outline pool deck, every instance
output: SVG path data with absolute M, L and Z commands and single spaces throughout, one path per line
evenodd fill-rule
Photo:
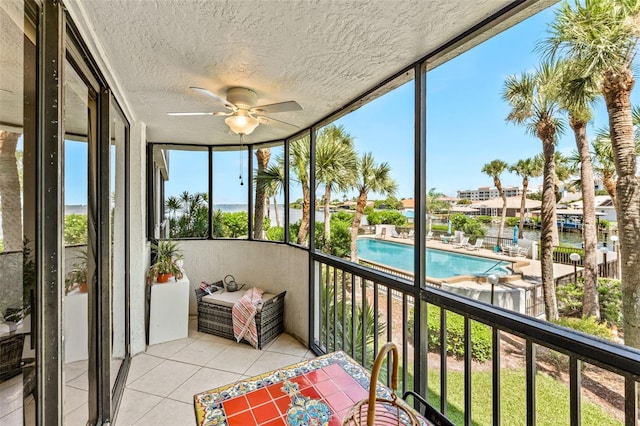
M 521 274 L 521 278 L 515 276 L 506 283 L 500 282 L 495 288 L 503 288 L 506 290 L 516 287 L 521 288 L 530 288 L 542 283 L 541 272 L 541 261 L 523 257 L 515 257 L 500 253 L 496 253 L 489 249 L 468 250 L 464 248 L 455 248 L 453 244 L 444 243 L 438 239 L 427 240 L 425 246 L 429 248 L 498 260 L 512 262 L 516 270 Z M 575 273 L 572 265 L 554 264 L 554 277 L 557 278 Z M 475 280 L 455 279 L 455 284 L 469 288 L 486 288 L 486 283 Z M 389 242 L 395 242 L 410 245 L 414 245 L 414 239 L 397 237 L 383 238 L 376 238 L 372 236 L 372 238 Z M 448 282 L 454 282 L 449 280 L 442 280 Z

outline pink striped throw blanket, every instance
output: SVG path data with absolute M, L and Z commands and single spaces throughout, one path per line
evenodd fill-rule
M 232 316 L 234 335 L 239 343 L 244 337 L 254 348 L 258 348 L 258 338 L 255 317 L 259 306 L 262 302 L 262 298 L 263 290 L 254 287 L 249 289 L 245 293 L 234 305 L 232 309 Z

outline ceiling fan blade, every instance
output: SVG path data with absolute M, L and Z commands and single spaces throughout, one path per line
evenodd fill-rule
M 285 102 L 277 103 L 272 104 L 257 106 L 251 109 L 251 112 L 258 114 L 266 114 L 283 112 L 294 111 L 302 110 L 303 109 L 297 102 L 293 101 L 289 101 Z
M 211 116 L 216 114 L 212 112 L 211 112 L 167 112 L 166 114 L 169 116 Z
M 223 112 L 216 112 L 212 114 L 215 116 L 230 116 L 234 114 L 234 112 L 227 112 L 229 113 Z
M 256 117 L 261 124 L 272 125 L 288 130 L 294 129 L 298 129 L 300 127 L 295 125 L 279 120 L 269 117 L 260 115 L 261 116 L 256 116 Z
M 234 111 L 238 108 L 237 107 L 221 97 L 206 89 L 198 87 L 191 86 L 190 88 L 198 92 L 199 93 L 212 98 L 223 105 L 227 108 Z

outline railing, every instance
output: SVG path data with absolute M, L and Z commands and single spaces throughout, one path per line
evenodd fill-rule
M 399 392 L 414 388 L 457 424 L 536 424 L 537 420 L 541 423 L 579 425 L 585 413 L 608 401 L 608 410 L 600 424 L 616 424 L 635 425 L 638 419 L 637 399 L 640 374 L 640 352 L 536 319 L 429 287 L 418 289 L 408 280 L 364 268 L 340 259 L 312 252 L 315 286 L 314 313 L 311 318 L 312 346 L 318 353 L 343 350 L 367 368 L 371 368 L 373 357 L 384 342 L 393 340 L 400 349 Z M 558 405 L 566 405 L 565 418 L 558 418 Z M 552 394 L 537 386 L 539 382 L 545 388 L 552 386 L 557 392 Z M 594 404 L 586 397 L 586 393 L 594 395 Z M 388 381 L 388 374 L 383 374 L 382 379 Z M 422 322 L 416 318 L 420 310 Z
M 502 247 L 509 247 L 514 245 L 513 238 L 502 238 L 498 239 L 497 237 L 493 236 L 485 236 L 484 239 L 484 247 L 492 248 L 496 246 L 496 245 Z

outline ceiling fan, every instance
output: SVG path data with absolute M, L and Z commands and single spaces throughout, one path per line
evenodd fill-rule
M 287 129 L 297 129 L 298 126 L 269 117 L 263 114 L 277 113 L 302 110 L 302 108 L 296 101 L 290 101 L 257 106 L 257 93 L 250 89 L 241 87 L 232 87 L 227 90 L 226 100 L 206 89 L 198 87 L 189 87 L 192 89 L 211 98 L 229 110 L 229 112 L 170 112 L 166 114 L 170 116 L 225 116 L 225 122 L 233 132 L 239 135 L 248 135 L 252 133 L 259 124 L 273 125 Z

